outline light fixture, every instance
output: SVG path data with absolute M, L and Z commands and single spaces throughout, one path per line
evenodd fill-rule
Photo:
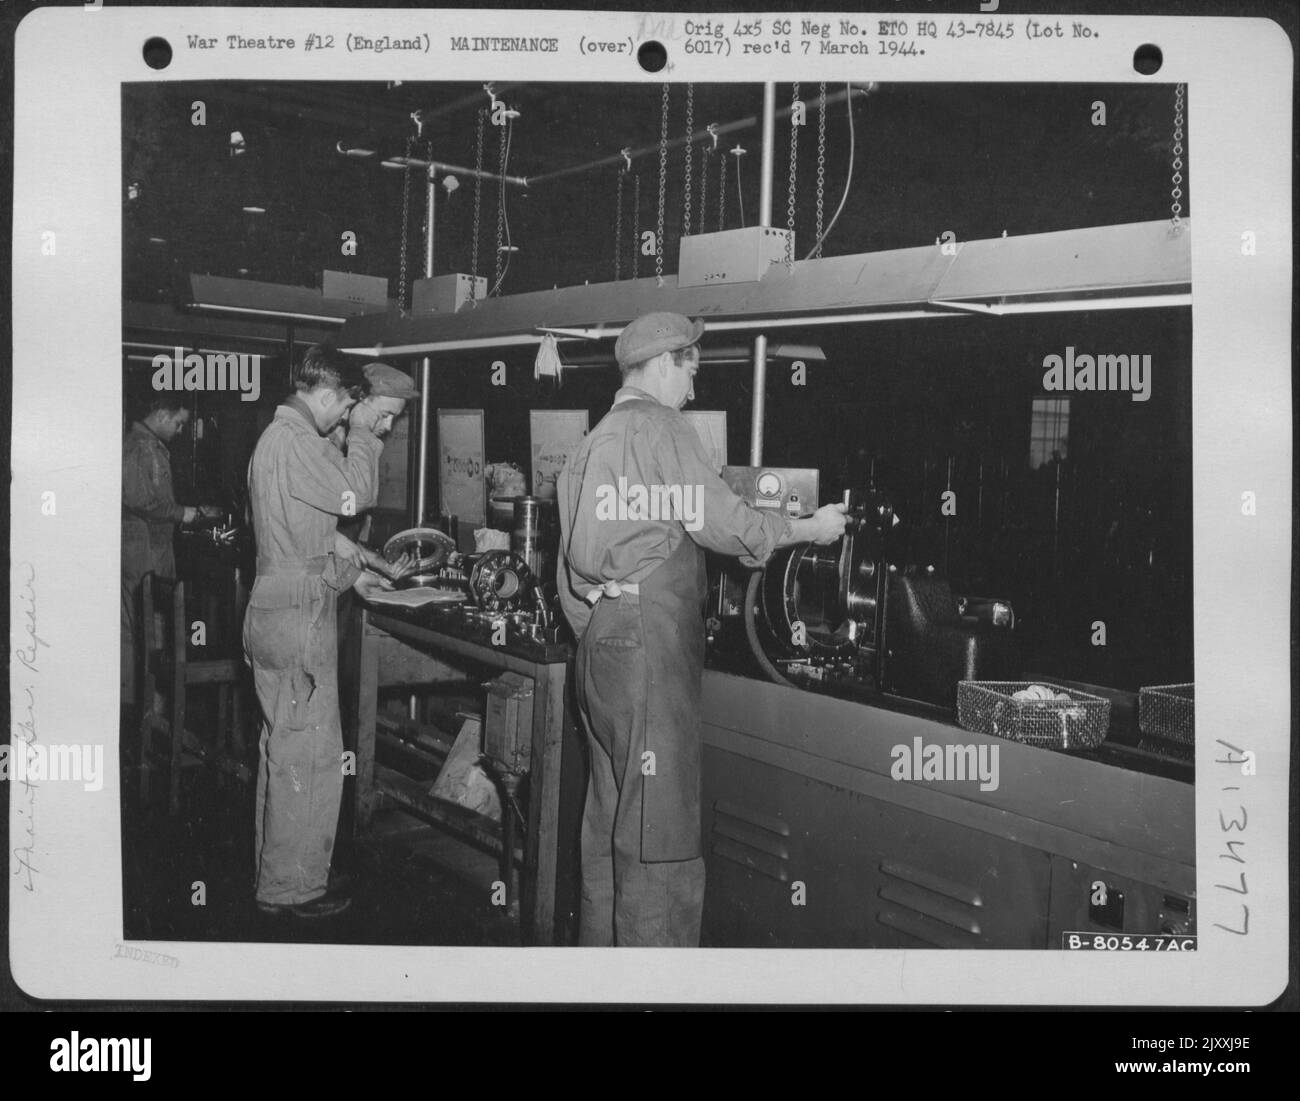
M 254 205 L 247 205 L 242 208 L 243 212 L 251 214 L 260 215 L 266 213 L 266 208 Z
M 459 189 L 460 185 L 458 179 L 453 175 L 448 175 L 443 178 L 442 185 L 448 195 Z
M 159 245 L 166 244 L 166 239 L 161 237 L 153 236 L 148 238 L 150 243 Z
M 345 321 L 346 317 L 270 309 L 266 309 L 201 302 L 193 302 L 186 305 L 189 310 L 228 314 L 240 316 L 274 318 L 274 319 L 312 322 L 342 325 Z
M 345 148 L 343 142 L 339 141 L 336 145 L 337 151 L 345 156 L 356 159 L 365 159 L 377 156 L 376 151 L 360 147 L 349 147 Z

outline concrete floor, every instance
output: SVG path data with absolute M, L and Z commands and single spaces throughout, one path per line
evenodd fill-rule
M 518 921 L 491 903 L 492 883 L 499 878 L 496 858 L 398 810 L 380 811 L 363 839 L 337 843 L 333 869 L 351 874 L 352 907 L 338 916 L 313 920 L 263 915 L 253 900 L 253 788 L 230 781 L 221 786 L 206 768 L 186 771 L 180 813 L 171 819 L 160 809 L 139 810 L 130 787 L 123 791 L 124 931 L 127 940 L 335 943 L 393 945 L 514 946 L 521 944 Z M 206 896 L 202 906 L 192 902 L 195 881 L 203 882 Z

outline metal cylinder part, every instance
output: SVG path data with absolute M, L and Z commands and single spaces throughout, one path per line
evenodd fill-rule
M 515 497 L 495 497 L 489 497 L 488 512 L 488 527 L 505 532 L 512 532 L 514 528 L 514 510 Z
M 534 496 L 521 496 L 513 499 L 513 525 L 511 533 L 511 550 L 527 563 L 534 576 L 540 579 L 549 579 L 554 561 L 552 537 L 555 525 L 555 501 Z

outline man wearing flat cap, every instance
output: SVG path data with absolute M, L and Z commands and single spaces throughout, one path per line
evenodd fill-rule
M 579 642 L 575 674 L 577 696 L 591 759 L 582 830 L 581 945 L 696 946 L 699 942 L 704 885 L 700 830 L 701 741 L 699 719 L 704 647 L 703 606 L 707 591 L 704 550 L 735 556 L 758 568 L 776 547 L 802 542 L 832 543 L 846 526 L 843 505 L 827 505 L 805 520 L 755 510 L 724 484 L 680 410 L 693 395 L 704 323 L 673 313 L 650 313 L 632 320 L 619 337 L 614 351 L 624 381 L 611 409 L 572 455 L 557 481 L 561 528 L 561 604 Z
M 420 393 L 406 373 L 378 361 L 364 365 L 363 371 L 369 386 L 369 394 L 360 402 L 382 413 L 375 432 L 382 439 L 391 432 L 394 421 L 403 414 L 407 401 L 419 397 Z M 336 537 L 335 554 L 359 568 L 369 568 L 390 576 L 395 576 L 389 564 L 379 555 L 359 543 L 369 537 L 370 518 L 369 514 L 340 520 Z M 346 453 L 347 424 L 340 424 L 330 435 L 330 442 Z M 346 616 L 350 600 L 341 600 L 340 605 L 341 620 Z

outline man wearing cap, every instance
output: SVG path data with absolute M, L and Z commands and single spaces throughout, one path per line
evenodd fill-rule
M 405 372 L 379 362 L 371 362 L 362 369 L 370 388 L 362 404 L 372 406 L 383 414 L 375 433 L 383 439 L 390 433 L 395 420 L 403 414 L 407 401 L 419 397 L 419 391 Z M 369 568 L 390 576 L 401 576 L 378 554 L 360 543 L 369 537 L 370 515 L 340 519 L 336 539 L 335 553 L 359 568 Z M 347 425 L 341 422 L 329 435 L 330 442 L 341 451 L 347 451 Z M 346 601 L 340 601 L 340 619 L 344 618 Z
M 704 323 L 673 313 L 649 313 L 625 327 L 614 350 L 624 380 L 611 409 L 572 455 L 557 481 L 562 536 L 559 584 L 562 607 L 579 642 L 575 674 L 580 713 L 587 733 L 591 764 L 582 831 L 581 945 L 696 946 L 699 942 L 704 883 L 700 830 L 700 703 L 704 648 L 703 604 L 707 593 L 704 549 L 738 557 L 746 566 L 759 567 L 776 547 L 802 542 L 832 543 L 844 533 L 844 506 L 827 505 L 805 520 L 755 510 L 729 489 L 712 466 L 696 434 L 679 411 L 692 395 Z
M 382 404 L 356 404 L 368 385 L 361 369 L 331 346 L 312 346 L 293 372 L 294 393 L 283 402 L 257 444 L 249 468 L 249 495 L 257 547 L 257 572 L 244 623 L 244 642 L 263 716 L 255 825 L 257 905 L 266 913 L 317 919 L 342 911 L 350 899 L 326 892 L 343 787 L 342 742 L 338 697 L 335 605 L 338 594 L 351 586 L 363 595 L 391 585 L 374 574 L 360 571 L 333 553 L 337 518 L 356 514 L 375 503 L 382 432 L 391 422 L 392 409 Z M 342 419 L 349 418 L 349 448 L 345 458 L 325 437 Z

